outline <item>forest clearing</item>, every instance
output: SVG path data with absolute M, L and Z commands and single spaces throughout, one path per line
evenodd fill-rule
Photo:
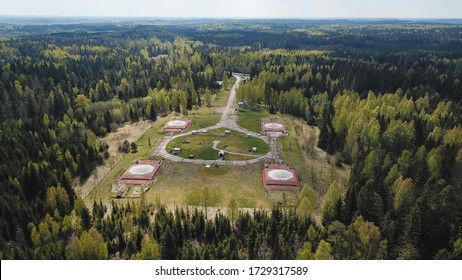
M 462 259 L 462 244 L 462 22 L 455 20 L 268 20 L 221 20 L 193 19 L 182 21 L 147 19 L 140 21 L 62 24 L 25 24 L 9 18 L 12 23 L 0 25 L 0 258 L 5 259 L 418 259 Z

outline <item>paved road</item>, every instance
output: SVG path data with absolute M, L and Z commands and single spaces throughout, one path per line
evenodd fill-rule
M 236 77 L 237 79 L 230 93 L 230 95 L 226 106 L 224 111 L 223 111 L 221 119 L 219 123 L 223 124 L 229 120 L 234 121 L 233 115 L 234 116 L 236 116 L 235 111 L 234 104 L 237 92 L 238 85 L 242 82 L 242 78 L 238 77 Z
M 201 129 L 202 130 L 212 130 L 222 128 L 228 128 L 243 134 L 251 134 L 252 136 L 260 139 L 271 146 L 271 151 L 264 156 L 260 156 L 254 159 L 248 160 L 233 161 L 227 160 L 210 160 L 190 159 L 186 159 L 170 154 L 166 150 L 167 144 L 172 140 L 187 135 L 191 135 L 191 132 L 174 135 L 166 135 L 158 145 L 153 154 L 155 156 L 160 156 L 165 159 L 177 162 L 182 162 L 195 164 L 212 165 L 216 164 L 221 165 L 244 165 L 256 163 L 273 159 L 279 159 L 279 155 L 277 147 L 276 139 L 272 138 L 270 140 L 267 136 L 259 134 L 244 128 L 239 127 L 237 123 L 237 113 L 234 104 L 236 96 L 236 92 L 239 85 L 243 79 L 239 76 L 234 75 L 237 79 L 231 91 L 226 108 L 223 112 L 220 120 L 216 125 Z

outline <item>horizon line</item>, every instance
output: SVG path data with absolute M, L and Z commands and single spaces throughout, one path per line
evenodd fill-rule
M 16 18 L 46 18 L 69 19 L 200 19 L 227 20 L 238 19 L 261 20 L 335 20 L 462 20 L 462 17 L 459 18 L 449 17 L 385 17 L 321 17 L 225 17 L 203 16 L 122 16 L 118 15 L 108 16 L 76 15 L 71 15 L 67 16 L 63 15 L 18 15 L 0 14 L 0 18 L 5 18 L 9 17 Z

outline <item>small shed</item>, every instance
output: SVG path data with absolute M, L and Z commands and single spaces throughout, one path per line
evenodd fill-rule
M 225 135 L 229 135 L 231 133 L 230 130 L 226 130 L 224 131 Z
M 181 153 L 181 148 L 177 147 L 176 146 L 173 150 L 173 153 L 176 155 Z

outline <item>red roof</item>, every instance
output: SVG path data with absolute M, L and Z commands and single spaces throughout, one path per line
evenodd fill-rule
M 291 168 L 290 166 L 278 164 L 270 164 L 265 166 L 263 170 L 263 184 L 265 190 L 300 190 L 301 187 L 298 175 L 295 169 Z M 277 179 L 269 177 L 269 172 L 275 170 L 284 170 L 289 172 L 292 174 L 292 178 L 282 179 Z
M 285 123 L 284 123 L 280 121 L 272 122 L 268 122 L 262 121 L 260 124 L 260 126 L 261 132 L 265 132 L 263 133 L 270 132 L 280 132 L 285 133 L 286 131 Z M 276 123 L 281 125 L 281 127 L 279 128 L 273 127 L 275 128 L 267 127 L 266 124 L 270 124 L 268 123 Z
M 189 120 L 184 121 L 184 124 L 182 125 L 173 125 L 169 122 L 164 126 L 163 131 L 166 132 L 181 132 L 187 129 L 191 126 L 192 122 L 192 121 L 188 119 Z
M 138 160 L 127 168 L 125 172 L 120 176 L 118 180 L 118 184 L 131 185 L 149 185 L 153 182 L 159 171 L 161 164 L 162 166 L 162 161 L 154 160 Z M 151 172 L 144 174 L 134 174 L 129 171 L 136 166 L 140 166 L 142 165 L 148 165 L 153 167 L 153 170 Z

